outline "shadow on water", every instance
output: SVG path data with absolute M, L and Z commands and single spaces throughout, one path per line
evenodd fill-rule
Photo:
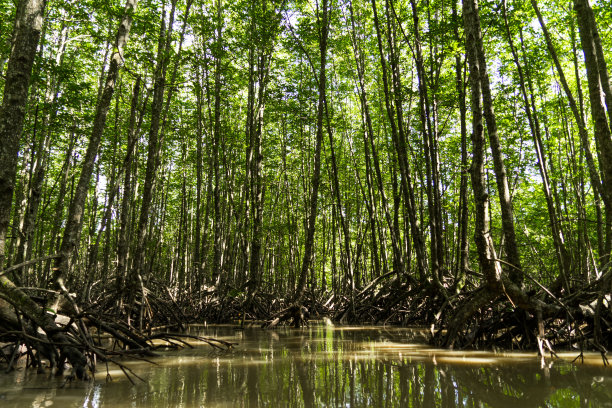
M 58 389 L 61 380 L 50 379 L 49 375 L 19 371 L 12 375 L 0 375 L 0 406 L 7 407 L 219 407 L 530 407 L 589 407 L 612 406 L 612 368 L 601 366 L 597 356 L 590 356 L 584 365 L 572 365 L 566 359 L 542 362 L 534 353 L 497 353 L 439 350 L 424 346 L 420 332 L 411 329 L 367 328 L 335 328 L 322 326 L 300 329 L 261 330 L 257 329 L 235 330 L 229 325 L 205 328 L 194 328 L 199 334 L 239 342 L 239 346 L 229 354 L 213 354 L 204 346 L 172 353 L 156 360 L 157 365 L 136 362 L 130 363 L 134 370 L 147 379 L 147 383 L 132 385 L 118 371 L 110 370 L 113 382 L 105 383 L 106 372 L 100 372 L 92 383 L 74 383 Z

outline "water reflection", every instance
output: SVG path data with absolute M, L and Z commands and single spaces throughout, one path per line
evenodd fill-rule
M 205 346 L 170 354 L 157 360 L 157 366 L 134 362 L 132 366 L 138 374 L 148 379 L 147 384 L 131 385 L 119 372 L 110 371 L 114 381 L 105 384 L 106 372 L 100 372 L 93 383 L 73 383 L 62 389 L 49 386 L 49 376 L 21 371 L 11 376 L 0 376 L 0 407 L 32 407 L 66 406 L 83 407 L 346 407 L 467 407 L 612 406 L 612 369 L 600 366 L 598 356 L 591 356 L 588 364 L 576 366 L 559 360 L 542 364 L 534 354 L 497 354 L 477 352 L 454 352 L 432 349 L 424 345 L 418 331 L 404 329 L 364 328 L 335 328 L 320 326 L 304 329 L 280 329 L 273 331 L 250 329 L 240 331 L 228 326 L 199 329 L 200 334 L 240 342 L 239 346 L 231 353 L 213 355 Z

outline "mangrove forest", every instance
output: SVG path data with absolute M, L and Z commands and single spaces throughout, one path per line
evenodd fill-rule
M 237 331 L 261 327 L 272 333 L 322 320 L 327 324 L 420 327 L 424 341 L 440 349 L 533 350 L 544 356 L 571 349 L 579 357 L 594 351 L 605 366 L 612 337 L 612 101 L 612 1 L 603 0 L 155 0 L 0 0 L 0 366 L 8 372 L 21 360 L 34 369 L 65 373 L 68 379 L 89 379 L 99 365 L 112 363 L 134 379 L 127 358 L 153 360 L 159 349 L 180 348 L 199 341 L 218 354 L 235 346 L 234 342 L 188 331 L 188 324 L 232 324 Z

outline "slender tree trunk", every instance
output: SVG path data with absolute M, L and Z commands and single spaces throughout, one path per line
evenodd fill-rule
M 106 119 L 123 59 L 123 51 L 128 39 L 129 33 L 132 23 L 132 18 L 137 5 L 137 0 L 127 0 L 122 20 L 119 26 L 104 88 L 96 109 L 93 127 L 85 157 L 81 165 L 82 169 L 78 184 L 70 208 L 60 250 L 60 257 L 56 260 L 54 273 L 52 279 L 55 287 L 64 288 L 64 278 L 70 273 L 71 257 L 75 250 L 78 243 L 78 239 L 81 229 L 85 203 L 101 139 L 106 123 Z
M 100 274 L 103 281 L 107 274 L 110 255 L 110 238 L 112 215 L 112 211 L 119 186 L 118 180 L 117 159 L 116 161 L 118 140 L 119 98 L 116 98 L 115 110 L 114 137 L 112 144 L 111 172 L 110 179 L 106 185 L 106 197 L 103 215 L 101 220 L 92 224 L 90 228 L 90 232 L 95 243 L 90 246 L 89 255 L 89 264 L 87 270 L 86 284 L 84 288 L 85 299 L 89 299 L 89 291 L 99 272 L 98 268 L 99 266 L 98 257 L 100 245 L 103 235 L 105 243 L 103 254 L 103 267 Z M 96 227 L 99 223 L 100 226 L 96 233 Z M 98 161 L 98 174 L 100 169 Z
M 38 216 L 39 209 L 42 199 L 42 195 L 43 187 L 48 165 L 49 155 L 49 151 L 52 140 L 52 131 L 51 126 L 54 122 L 57 116 L 57 105 L 58 91 L 60 84 L 60 75 L 53 75 L 48 82 L 48 87 L 45 97 L 45 104 L 49 104 L 49 108 L 43 110 L 43 117 L 41 130 L 44 135 L 40 143 L 36 143 L 38 148 L 36 152 L 32 152 L 33 160 L 32 174 L 28 196 L 27 205 L 23 222 L 23 237 L 18 247 L 15 263 L 19 264 L 30 259 L 33 251 L 35 236 L 35 228 Z M 61 30 L 59 42 L 55 57 L 56 66 L 62 67 L 63 63 L 63 58 L 68 36 L 68 30 L 64 23 Z M 22 269 L 21 275 L 23 284 L 28 287 L 28 272 L 29 268 L 27 266 Z
M 487 76 L 482 46 L 481 31 L 476 0 L 465 0 L 463 4 L 463 14 L 466 39 L 466 50 L 470 71 L 470 76 L 473 132 L 472 137 L 472 185 L 474 193 L 475 207 L 475 240 L 478 253 L 480 268 L 485 280 L 484 286 L 473 293 L 469 300 L 454 313 L 444 340 L 445 346 L 452 347 L 456 340 L 459 329 L 464 322 L 483 306 L 503 295 L 509 298 L 514 306 L 533 313 L 552 312 L 558 310 L 556 306 L 547 304 L 539 300 L 531 298 L 521 289 L 520 280 L 516 281 L 516 275 L 507 278 L 502 272 L 490 233 L 489 193 L 484 170 L 485 144 L 483 117 L 493 113 L 485 107 L 487 100 L 484 89 L 488 82 L 483 80 L 483 76 Z M 487 123 L 488 131 L 493 131 Z M 509 239 L 505 234 L 504 238 Z
M 64 207 L 64 201 L 69 184 L 69 176 L 72 165 L 72 157 L 75 146 L 77 140 L 76 123 L 73 123 L 73 128 L 72 128 L 62 167 L 56 184 L 59 184 L 58 199 L 55 204 L 54 217 L 54 222 L 49 237 L 50 237 L 50 241 L 48 253 L 50 255 L 57 253 L 61 243 L 59 235 L 63 219 Z M 51 269 L 51 259 L 45 263 L 45 264 L 42 282 L 48 281 L 50 269 Z
M 311 191 L 309 203 L 309 210 L 306 228 L 306 234 L 304 251 L 299 279 L 293 301 L 293 303 L 299 305 L 302 301 L 305 295 L 307 278 L 311 267 L 314 249 L 314 240 L 318 203 L 318 193 L 320 181 L 321 153 L 323 138 L 323 118 L 325 113 L 326 97 L 326 73 L 327 47 L 329 27 L 329 11 L 328 0 L 322 0 L 320 12 L 321 18 L 319 45 L 320 57 L 320 69 L 318 81 L 318 89 L 319 95 L 317 113 L 316 144 L 315 146 L 314 165 L 311 182 Z
M 372 185 L 372 165 L 375 171 L 375 176 L 377 189 L 380 196 L 382 207 L 387 225 L 391 231 L 391 243 L 395 261 L 400 265 L 402 262 L 401 248 L 399 243 L 400 237 L 396 236 L 392 227 L 393 223 L 389 211 L 388 201 L 385 193 L 384 186 L 378 153 L 374 141 L 374 133 L 368 100 L 365 85 L 365 63 L 362 49 L 357 37 L 355 19 L 351 0 L 349 7 L 351 22 L 351 36 L 353 47 L 353 52 L 358 76 L 359 92 L 363 120 L 365 125 L 364 138 L 364 153 L 366 161 L 366 178 L 368 185 L 369 196 L 371 197 L 371 206 L 375 208 L 374 201 L 375 203 Z M 372 242 L 376 243 L 376 225 L 372 224 L 372 229 L 373 233 Z M 377 272 L 380 268 L 377 264 L 376 268 Z M 403 268 L 398 266 L 397 271 Z M 378 258 L 374 261 L 378 264 Z M 372 164 L 370 162 L 370 155 L 372 156 L 371 160 Z M 383 241 L 381 238 L 381 246 Z
M 601 266 L 607 264 L 612 246 L 612 129 L 612 92 L 606 62 L 604 57 L 600 38 L 592 10 L 587 0 L 574 0 L 574 7 L 577 13 L 581 42 L 585 60 L 592 116 L 601 174 L 602 189 L 601 194 L 604 200 L 606 217 L 605 224 L 605 238 L 604 253 L 600 253 Z
M 126 154 L 124 160 L 125 171 L 123 183 L 123 195 L 121 203 L 119 233 L 117 241 L 117 264 L 116 287 L 118 292 L 123 290 L 128 265 L 129 235 L 129 221 L 133 195 L 132 184 L 132 172 L 134 157 L 134 152 L 137 140 L 136 122 L 138 109 L 138 102 L 140 94 L 141 78 L 139 75 L 136 80 L 133 88 L 127 136 L 127 145 Z M 139 120 L 142 121 L 142 113 Z
M 459 108 L 460 118 L 461 150 L 461 174 L 459 196 L 459 223 L 458 250 L 459 254 L 458 258 L 458 273 L 456 273 L 456 289 L 460 289 L 463 286 L 469 267 L 468 220 L 469 222 L 467 189 L 469 174 L 469 169 L 467 143 L 466 96 L 466 92 L 464 82 L 464 63 L 461 59 L 461 55 L 458 51 L 455 56 L 455 74 Z M 459 39 L 459 26 L 461 22 L 458 15 L 456 3 L 454 1 L 452 7 L 454 31 L 455 37 Z
M 252 221 L 249 266 L 248 302 L 250 303 L 259 289 L 262 272 L 261 246 L 264 200 L 264 185 L 262 175 L 263 156 L 262 151 L 262 136 L 266 95 L 273 50 L 280 20 L 276 14 L 276 10 L 268 10 L 267 0 L 253 3 L 252 20 L 252 35 L 263 38 L 262 43 L 258 45 L 256 55 L 251 56 L 255 61 L 251 61 L 249 82 L 250 101 L 247 122 L 247 134 L 249 142 L 249 147 L 247 151 L 247 170 L 249 187 L 247 195 L 251 200 L 250 217 Z M 261 14 L 259 23 L 255 24 L 256 17 Z M 269 23 L 267 19 L 273 13 L 273 17 Z M 257 83 L 257 91 L 255 94 L 255 79 Z M 255 48 L 249 51 L 254 54 Z
M 221 91 L 223 36 L 222 5 L 221 0 L 217 0 L 216 33 L 216 40 L 214 52 L 215 64 L 214 89 L 214 113 L 212 162 L 214 182 L 213 189 L 213 205 L 214 211 L 213 226 L 214 230 L 213 247 L 212 278 L 212 284 L 217 289 L 221 281 L 221 271 L 223 267 L 222 233 L 221 196 L 221 178 L 220 169 L 219 150 L 221 138 Z
M 202 252 L 201 256 L 202 262 L 200 279 L 202 284 L 208 284 L 210 275 L 209 270 L 211 262 L 209 262 L 210 242 L 210 216 L 213 198 L 214 189 L 213 185 L 214 177 L 214 149 L 214 136 L 213 140 L 207 144 L 207 150 L 209 151 L 208 158 L 206 190 L 206 194 L 204 214 L 204 223 L 203 230 L 204 234 L 202 238 Z M 214 230 L 212 235 L 214 240 L 215 235 Z M 209 111 L 209 118 L 212 116 Z M 208 90 L 208 83 L 207 86 L 207 94 Z
M 200 67 L 194 67 L 196 74 L 196 82 L 195 86 L 196 100 L 196 192 L 195 217 L 194 245 L 193 272 L 195 279 L 196 287 L 200 288 L 201 284 L 202 262 L 201 240 L 202 232 L 202 196 L 203 174 L 203 146 L 204 142 L 203 131 L 203 118 L 202 112 L 203 106 L 202 89 L 200 75 Z
M 25 107 L 34 57 L 39 39 L 45 5 L 45 1 L 35 0 L 21 1 L 18 6 L 13 45 L 8 67 L 2 106 L 0 110 L 0 172 L 0 265 L 4 264 L 6 234 L 9 220 L 20 139 L 25 115 Z M 43 329 L 52 340 L 62 344 L 63 351 L 75 369 L 78 378 L 84 378 L 86 359 L 79 350 L 71 346 L 63 331 L 56 326 L 51 315 L 45 312 L 28 296 L 20 290 L 5 276 L 0 276 L 0 292 L 22 313 Z
M 152 206 L 154 194 L 155 182 L 160 160 L 160 143 L 159 138 L 166 81 L 167 61 L 168 57 L 167 48 L 167 30 L 171 30 L 174 19 L 174 15 L 176 0 L 173 1 L 167 29 L 165 10 L 162 11 L 161 20 L 161 26 L 158 40 L 157 59 L 154 82 L 153 97 L 151 108 L 151 121 L 148 140 L 147 160 L 139 220 L 136 232 L 136 246 L 134 252 L 134 262 L 128 274 L 127 287 L 133 287 L 138 281 L 142 281 L 143 274 L 146 270 L 145 252 L 148 239 L 148 227 L 153 224 L 150 220 L 152 213 Z
M 481 71 L 484 69 L 478 56 L 477 44 L 480 39 L 480 27 L 478 21 L 478 12 L 475 0 L 465 0 L 463 4 L 463 14 L 465 30 L 467 58 L 470 69 L 470 80 L 472 123 L 472 153 L 471 180 L 475 203 L 475 239 L 481 272 L 485 278 L 488 287 L 493 291 L 498 291 L 501 274 L 501 269 L 495 261 L 496 257 L 495 248 L 490 232 L 489 194 L 485 174 L 485 164 L 486 142 L 484 132 L 483 116 Z
M 482 92 L 481 88 L 480 73 L 481 68 L 476 45 L 481 36 L 477 16 L 477 8 L 474 0 L 465 0 L 463 4 L 463 16 L 464 22 L 466 54 L 470 72 L 469 76 L 470 82 L 472 121 L 472 152 L 471 181 L 474 197 L 474 218 L 475 242 L 478 254 L 480 270 L 484 277 L 485 281 L 484 289 L 474 294 L 469 302 L 455 312 L 445 339 L 445 346 L 453 347 L 458 332 L 459 326 L 481 308 L 499 296 L 501 279 L 501 269 L 495 261 L 496 256 L 495 249 L 490 233 L 489 197 L 484 165 L 485 161 L 486 142 L 484 133 L 483 112 L 481 98 Z
M 591 151 L 588 133 L 587 131 L 582 108 L 582 97 L 581 88 L 578 81 L 578 91 L 580 104 L 580 109 L 570 89 L 563 70 L 559 61 L 556 50 L 554 46 L 546 25 L 540 12 L 536 0 L 531 0 L 531 3 L 536 13 L 545 38 L 548 50 L 553 60 L 561 84 L 569 103 L 570 108 L 578 126 L 580 139 L 587 163 L 591 183 L 594 189 L 600 194 L 602 194 L 603 188 L 601 179 L 595 165 L 594 159 Z M 579 79 L 578 70 L 576 60 L 575 65 L 576 78 Z
M 403 120 L 399 116 L 396 123 L 394 109 L 392 105 L 391 94 L 391 89 L 388 84 L 389 76 L 385 54 L 382 41 L 382 34 L 377 11 L 376 0 L 372 0 L 372 7 L 377 36 L 382 72 L 383 83 L 385 98 L 385 104 L 391 128 L 391 133 L 395 149 L 400 170 L 401 180 L 401 191 L 408 214 L 410 218 L 410 225 L 417 261 L 417 270 L 421 277 L 427 276 L 427 264 L 422 237 L 416 217 L 416 210 L 412 183 L 408 161 L 406 156 L 407 152 L 405 136 L 403 132 Z M 402 116 L 401 95 L 401 84 L 399 81 L 399 72 L 397 69 L 397 62 L 393 53 L 390 57 L 393 85 L 393 90 L 395 94 L 395 110 Z M 387 38 L 391 48 L 393 43 L 391 38 Z
M 550 183 L 543 146 L 538 116 L 535 107 L 534 98 L 529 69 L 527 69 L 527 79 L 520 63 L 518 53 L 514 44 L 508 21 L 506 10 L 506 0 L 504 0 L 502 11 L 505 23 L 506 33 L 515 65 L 519 76 L 519 86 L 523 99 L 525 111 L 533 139 L 540 175 L 542 179 L 542 187 L 546 201 L 554 247 L 557 257 L 562 284 L 565 289 L 569 291 L 569 281 L 571 261 L 565 245 L 553 200 L 551 192 Z M 526 87 L 526 82 L 528 82 L 530 94 L 528 94 Z M 522 34 L 521 35 L 521 45 L 523 45 Z
M 254 39 L 256 35 L 256 7 L 257 2 L 251 2 L 250 7 L 250 12 L 251 16 L 249 36 L 248 65 L 248 87 L 245 134 L 247 143 L 246 150 L 245 181 L 242 188 L 243 208 L 243 216 L 239 223 L 243 225 L 242 232 L 242 244 L 241 258 L 243 258 L 245 264 L 243 277 L 245 281 L 249 274 L 251 254 L 251 243 L 258 238 L 252 237 L 253 229 L 251 215 L 256 211 L 251 209 L 251 203 L 256 187 L 254 184 L 253 167 L 255 143 L 254 139 L 255 135 L 255 114 L 256 74 L 256 47 Z
M 475 44 L 479 67 L 478 71 L 482 94 L 483 106 L 483 114 L 486 122 L 489 141 L 491 149 L 501 210 L 502 228 L 504 236 L 506 253 L 508 261 L 512 266 L 509 271 L 510 279 L 516 284 L 521 285 L 523 280 L 522 269 L 515 234 L 513 209 L 509 186 L 500 142 L 498 137 L 497 128 L 497 124 L 493 108 L 493 102 L 486 65 L 482 37 L 479 35 L 475 35 Z M 474 19 L 473 24 L 480 32 L 480 21 L 478 10 L 477 2 L 474 0 Z
M 427 174 L 426 187 L 429 217 L 431 251 L 430 255 L 431 263 L 431 277 L 438 288 L 442 288 L 441 282 L 442 272 L 444 265 L 444 244 L 442 239 L 441 208 L 441 200 L 439 190 L 438 158 L 437 145 L 432 124 L 429 95 L 425 69 L 423 60 L 418 13 L 415 0 L 411 0 L 411 4 L 413 15 L 414 33 L 415 37 L 414 44 L 419 91 L 420 116 L 425 150 L 426 174 Z
M 342 233 L 345 255 L 345 275 L 348 280 L 351 294 L 351 303 L 354 307 L 355 280 L 354 273 L 352 266 L 352 262 L 349 227 L 345 215 L 345 210 L 342 206 L 340 187 L 338 177 L 338 173 L 337 164 L 334 146 L 333 134 L 328 110 L 328 106 L 326 103 L 325 108 L 327 130 L 330 147 L 331 174 L 332 184 L 332 192 L 335 198 L 338 213 L 340 220 L 340 225 Z
M 5 251 L 7 232 L 9 224 L 21 135 L 26 114 L 26 107 L 30 80 L 34 59 L 40 36 L 46 2 L 45 0 L 21 0 L 17 6 L 12 46 L 7 69 L 2 102 L 0 109 L 0 169 L 0 265 L 5 265 Z

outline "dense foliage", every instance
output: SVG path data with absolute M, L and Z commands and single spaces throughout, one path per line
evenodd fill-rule
M 499 146 L 483 137 L 483 195 L 475 196 L 477 133 L 472 126 L 475 108 L 468 55 L 474 44 L 466 37 L 461 3 L 442 0 L 331 0 L 327 1 L 275 0 L 142 0 L 136 9 L 98 148 L 81 217 L 68 223 L 104 89 L 116 46 L 117 27 L 124 17 L 124 2 L 101 0 L 48 0 L 33 69 L 21 139 L 2 269 L 57 253 L 70 259 L 66 264 L 48 259 L 12 270 L 7 276 L 20 287 L 51 288 L 60 275 L 80 302 L 98 302 L 109 288 L 141 292 L 143 302 L 149 290 L 172 299 L 186 314 L 209 320 L 235 318 L 233 311 L 264 319 L 294 301 L 327 308 L 343 318 L 364 322 L 383 319 L 375 310 L 358 311 L 355 307 L 378 305 L 389 316 L 412 305 L 403 303 L 417 289 L 437 305 L 414 318 L 417 323 L 433 320 L 436 312 L 458 304 L 453 297 L 496 282 L 487 272 L 486 255 L 496 270 L 531 295 L 546 287 L 556 296 L 569 296 L 598 281 L 600 307 L 609 308 L 612 193 L 610 137 L 612 97 L 609 84 L 600 85 L 603 119 L 593 107 L 593 92 L 579 10 L 587 5 L 600 49 L 598 75 L 607 78 L 612 46 L 612 4 L 607 0 L 571 3 L 555 1 L 483 1 L 477 9 Z M 0 89 L 4 89 L 15 10 L 14 2 L 1 2 L 0 13 Z M 386 303 L 366 294 L 374 282 L 394 299 Z M 74 247 L 66 246 L 67 228 L 77 228 Z M 504 166 L 508 194 L 501 186 L 499 160 Z M 485 134 L 493 132 L 484 102 Z M 476 244 L 479 236 L 491 238 L 484 251 Z M 308 242 L 311 213 L 314 217 L 312 249 Z M 478 222 L 479 213 L 490 220 L 490 226 Z

